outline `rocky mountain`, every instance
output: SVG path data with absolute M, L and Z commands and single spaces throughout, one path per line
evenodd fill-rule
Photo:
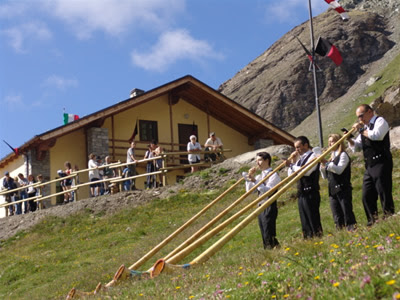
M 309 70 L 309 61 L 304 51 L 298 42 L 296 36 L 308 49 L 309 41 L 309 23 L 305 22 L 291 30 L 262 54 L 241 70 L 232 78 L 221 85 L 219 91 L 276 125 L 287 130 L 293 129 L 315 110 L 315 100 L 312 74 Z M 343 58 L 343 63 L 337 67 L 328 57 L 317 57 L 317 63 L 321 70 L 317 74 L 320 105 L 324 105 L 331 102 L 343 95 L 366 73 L 374 62 L 382 60 L 387 53 L 394 51 L 399 54 L 400 30 L 400 0 L 344 0 L 340 2 L 349 12 L 350 18 L 349 22 L 343 22 L 335 11 L 329 10 L 313 19 L 315 40 L 320 36 L 325 38 L 338 48 Z

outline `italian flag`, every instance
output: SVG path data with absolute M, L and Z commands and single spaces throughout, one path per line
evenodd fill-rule
M 64 113 L 63 116 L 64 121 L 64 125 L 68 124 L 69 123 L 79 119 L 79 116 L 77 115 Z

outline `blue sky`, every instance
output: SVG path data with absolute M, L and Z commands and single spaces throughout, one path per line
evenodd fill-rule
M 133 88 L 148 90 L 189 74 L 216 89 L 225 81 L 231 78 L 241 69 L 261 54 L 289 30 L 308 19 L 308 0 L 245 0 L 38 0 L 0 0 L 0 139 L 5 140 L 14 147 L 18 147 L 35 136 L 63 124 L 63 108 L 68 113 L 76 114 L 82 117 L 126 99 Z M 328 5 L 322 0 L 313 0 L 313 16 L 328 9 Z M 0 159 L 10 153 L 10 149 L 0 141 Z

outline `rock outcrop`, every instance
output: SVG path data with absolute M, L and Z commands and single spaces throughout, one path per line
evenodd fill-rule
M 315 100 L 312 74 L 309 70 L 309 60 L 295 37 L 300 39 L 304 45 L 309 46 L 309 33 L 308 22 L 304 22 L 286 34 L 261 55 L 240 71 L 232 78 L 221 85 L 219 91 L 276 125 L 287 130 L 293 129 L 315 110 Z M 377 13 L 361 11 L 349 11 L 350 21 L 344 23 L 337 14 L 329 10 L 314 19 L 315 38 L 322 36 L 335 45 L 343 56 L 343 63 L 337 67 L 328 57 L 318 57 L 318 65 L 322 71 L 317 73 L 320 105 L 333 101 L 345 94 L 348 90 L 368 68 L 369 64 L 378 60 L 395 45 L 396 41 L 392 39 L 393 23 L 388 19 Z M 348 1 L 347 5 L 361 5 L 365 1 Z M 385 4 L 391 0 L 384 0 Z M 361 2 L 356 4 L 352 2 Z

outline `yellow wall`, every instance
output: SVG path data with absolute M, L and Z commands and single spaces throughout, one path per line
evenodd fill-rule
M 87 169 L 88 158 L 86 154 L 86 139 L 85 134 L 83 128 L 78 130 L 64 136 L 57 138 L 56 144 L 50 149 L 50 176 L 51 180 L 52 180 L 58 177 L 57 170 L 65 170 L 64 164 L 67 160 L 70 162 L 73 168 L 76 164 L 80 170 Z M 89 196 L 89 191 L 88 187 L 83 187 L 79 189 L 79 198 L 85 198 Z M 79 175 L 80 182 L 83 183 L 88 181 L 88 177 L 86 172 Z M 56 193 L 56 188 L 55 184 L 52 184 L 51 189 L 51 193 Z M 52 199 L 52 204 L 55 204 L 55 199 Z
M 248 137 L 236 131 L 214 118 L 209 116 L 209 128 L 207 114 L 182 99 L 180 99 L 176 104 L 172 106 L 173 128 L 173 142 L 176 146 L 179 142 L 178 124 L 193 124 L 193 121 L 197 125 L 200 144 L 203 146 L 207 138 L 210 131 L 214 131 L 218 137 L 222 140 L 225 149 L 232 149 L 232 152 L 225 153 L 225 157 L 232 157 L 245 152 L 253 150 L 253 146 L 248 145 Z M 116 155 L 113 159 L 125 162 L 126 158 L 126 152 L 129 147 L 129 143 L 127 141 L 131 136 L 135 126 L 136 120 L 142 120 L 157 121 L 158 129 L 158 141 L 160 144 L 165 143 L 171 143 L 170 109 L 168 102 L 168 96 L 165 95 L 134 108 L 128 109 L 118 114 L 114 115 L 114 139 L 123 141 L 114 144 L 122 149 L 116 149 Z M 61 137 L 58 137 L 55 145 L 50 150 L 50 180 L 54 179 L 58 177 L 57 170 L 64 169 L 64 161 L 70 161 L 72 166 L 77 165 L 81 170 L 87 168 L 86 137 L 83 128 Z M 22 156 L 7 166 L 13 176 L 20 172 L 25 173 L 23 158 Z M 112 118 L 108 117 L 104 122 L 102 127 L 107 128 L 110 140 L 109 145 L 112 146 L 111 140 L 113 137 Z M 184 170 L 178 170 L 176 171 L 167 173 L 167 180 L 168 184 L 174 184 L 176 181 L 176 175 L 184 175 Z M 142 159 L 145 151 L 145 143 L 138 143 L 136 154 L 138 159 Z M 79 189 L 79 199 L 86 198 L 89 194 L 89 189 L 87 186 Z M 141 189 L 144 188 L 145 177 L 137 179 L 137 187 Z M 142 163 L 137 169 L 140 174 L 145 174 L 146 163 Z M 80 174 L 80 183 L 88 181 L 87 173 Z M 56 188 L 54 183 L 51 188 L 51 193 L 56 193 Z M 162 145 L 165 149 L 170 150 L 171 146 Z M 174 151 L 178 151 L 178 147 L 174 146 Z M 0 172 L 4 173 L 5 169 L 0 169 Z M 141 137 L 138 134 L 136 141 Z M 56 199 L 52 199 L 53 205 Z M 112 154 L 111 147 L 110 149 L 110 155 Z

